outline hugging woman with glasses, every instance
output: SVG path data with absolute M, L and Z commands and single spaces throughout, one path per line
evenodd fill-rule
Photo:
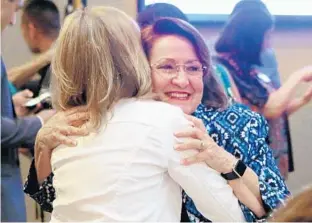
M 175 136 L 181 139 L 189 138 L 185 141 L 175 143 L 175 149 L 179 151 L 184 150 L 191 152 L 197 151 L 195 155 L 191 154 L 186 158 L 181 159 L 181 166 L 188 167 L 205 163 L 210 167 L 215 170 L 219 177 L 229 185 L 238 199 L 243 212 L 247 221 L 254 221 L 262 217 L 275 208 L 287 197 L 289 193 L 276 165 L 271 151 L 266 142 L 268 129 L 265 120 L 259 115 L 240 105 L 229 106 L 224 92 L 211 71 L 210 55 L 207 47 L 203 39 L 197 30 L 189 24 L 177 19 L 164 18 L 142 30 L 142 44 L 152 69 L 151 75 L 153 90 L 161 99 L 170 104 L 182 109 L 186 116 L 193 124 L 192 128 L 180 129 L 175 132 Z M 36 154 L 50 153 L 55 148 L 61 144 L 76 146 L 77 140 L 70 135 L 81 135 L 83 130 L 81 126 L 88 118 L 87 109 L 81 107 L 62 112 L 58 112 L 40 131 L 37 137 Z M 52 210 L 52 202 L 55 198 L 53 176 L 49 160 L 42 162 L 35 157 L 25 187 L 25 191 L 47 210 Z M 196 199 L 194 205 L 192 195 L 185 191 L 183 195 L 183 208 L 185 208 L 190 221 L 216 221 L 209 216 L 203 216 L 202 208 L 196 204 Z M 205 180 L 196 181 L 189 179 L 192 183 L 201 185 Z M 207 201 L 203 202 L 208 206 L 214 206 L 215 202 Z M 121 137 L 115 140 L 123 140 Z M 73 151 L 78 148 L 71 148 Z
M 51 218 L 51 222 L 110 221 L 133 221 L 137 222 L 166 221 L 175 222 L 180 221 L 182 201 L 181 191 L 182 187 L 192 198 L 205 217 L 210 218 L 214 221 L 244 221 L 244 217 L 231 188 L 217 172 L 203 163 L 185 167 L 180 164 L 180 159 L 194 153 L 186 151 L 175 151 L 174 146 L 178 141 L 174 134 L 177 130 L 192 128 L 180 108 L 157 100 L 157 96 L 152 91 L 150 68 L 141 45 L 139 27 L 130 17 L 116 9 L 107 7 L 96 7 L 77 11 L 67 17 L 57 42 L 55 57 L 52 62 L 52 94 L 53 104 L 57 110 L 72 113 L 70 109 L 84 104 L 90 119 L 85 128 L 91 132 L 87 136 L 74 138 L 79 143 L 74 150 L 63 144 L 52 150 L 46 150 L 40 140 L 35 143 L 41 150 L 36 149 L 35 158 L 39 180 L 45 167 L 53 168 L 55 196 Z M 197 69 L 194 74 L 200 80 L 203 75 L 202 69 Z M 215 204 L 207 206 L 206 202 Z

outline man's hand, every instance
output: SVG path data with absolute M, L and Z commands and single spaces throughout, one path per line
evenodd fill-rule
M 25 103 L 30 100 L 33 96 L 33 92 L 29 91 L 31 90 L 26 89 L 26 90 L 21 91 L 15 94 L 12 98 L 16 114 L 19 117 L 21 117 L 29 115 L 31 112 L 26 106 L 25 108 Z

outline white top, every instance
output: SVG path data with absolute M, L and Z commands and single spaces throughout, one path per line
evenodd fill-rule
M 245 221 L 237 199 L 234 195 L 231 188 L 220 174 L 203 163 L 186 166 L 180 164 L 181 158 L 191 156 L 195 151 L 176 152 L 173 147 L 177 141 L 173 134 L 177 131 L 189 127 L 188 122 L 180 109 L 166 103 L 149 100 L 126 99 L 119 102 L 114 108 L 113 114 L 107 125 L 103 127 L 97 132 L 85 137 L 78 137 L 78 146 L 74 148 L 60 146 L 54 150 L 51 161 L 54 177 L 53 184 L 56 194 L 56 198 L 53 203 L 52 221 L 133 221 L 137 222 L 154 221 L 161 221 L 180 222 L 182 200 L 181 191 L 181 186 L 195 203 L 199 211 L 207 218 L 213 221 Z

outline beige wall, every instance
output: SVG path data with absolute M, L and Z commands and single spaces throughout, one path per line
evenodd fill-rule
M 291 190 L 295 192 L 301 189 L 305 185 L 312 183 L 312 175 L 310 171 L 312 168 L 312 164 L 311 160 L 312 156 L 312 103 L 300 111 L 295 114 L 291 117 L 291 130 L 293 141 L 295 165 L 295 172 L 291 174 L 287 182 Z M 275 31 L 273 38 L 273 44 L 276 51 L 280 67 L 280 70 L 283 80 L 286 80 L 290 73 L 298 68 L 308 64 L 312 64 L 312 27 L 310 30 L 290 31 L 285 30 Z M 27 61 L 32 56 L 29 52 L 21 36 L 19 28 L 19 20 L 16 26 L 8 28 L 2 36 L 2 53 L 8 68 L 15 66 Z M 120 8 L 135 18 L 136 12 L 136 0 L 88 0 L 89 5 L 111 5 Z M 202 27 L 200 29 L 206 39 L 213 42 L 219 30 Z M 35 217 L 34 203 L 27 197 L 27 209 L 28 221 L 38 221 Z M 30 162 L 28 158 L 22 157 L 22 172 L 25 179 Z M 65 5 L 64 0 L 54 0 L 63 13 Z M 304 88 L 297 90 L 302 92 Z

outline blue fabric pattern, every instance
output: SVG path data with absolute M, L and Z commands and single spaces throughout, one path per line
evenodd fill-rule
M 260 115 L 250 110 L 247 106 L 239 104 L 234 104 L 224 111 L 204 107 L 204 105 L 200 105 L 193 115 L 202 120 L 209 134 L 217 144 L 225 149 L 241 160 L 257 174 L 259 178 L 259 185 L 263 203 L 268 214 L 286 199 L 290 194 L 287 188 L 274 159 L 272 151 L 268 146 L 267 142 L 268 132 L 268 126 L 266 120 Z M 204 218 L 197 210 L 192 200 L 183 191 L 183 201 L 189 217 L 192 222 L 208 222 L 209 220 Z M 242 210 L 247 221 L 252 222 L 257 221 L 257 216 L 244 205 L 240 203 Z

